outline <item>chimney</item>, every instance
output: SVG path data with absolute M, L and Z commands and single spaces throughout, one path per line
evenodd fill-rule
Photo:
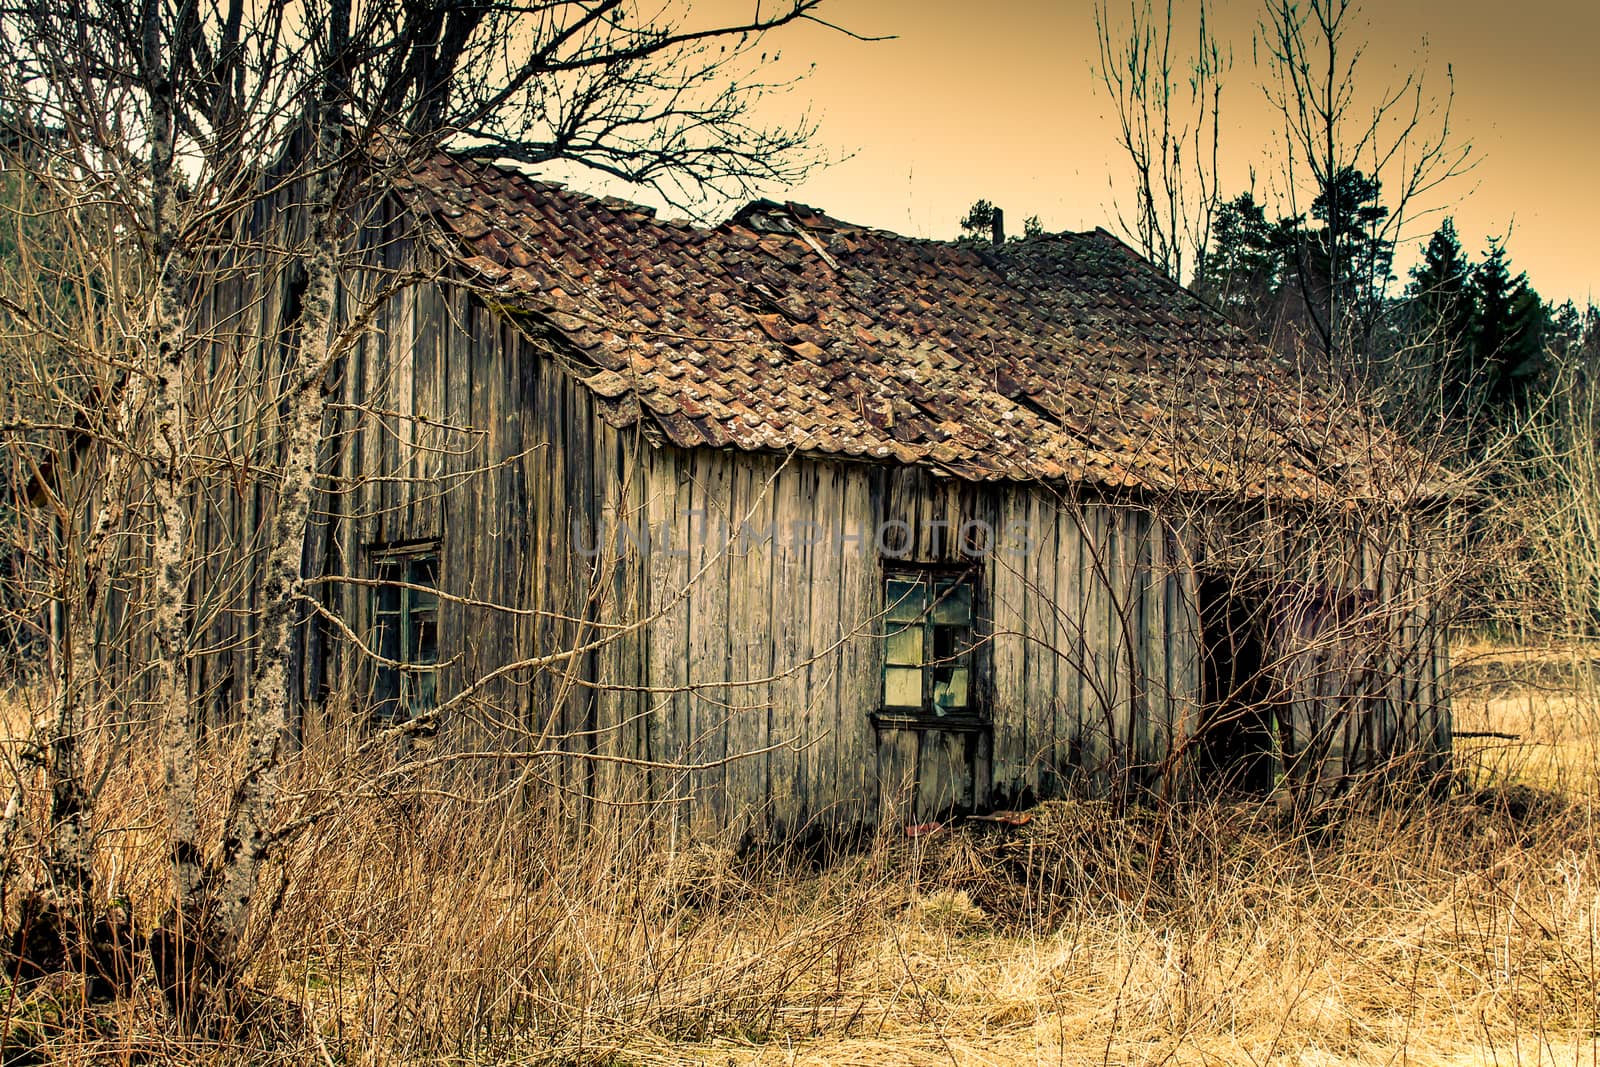
M 991 236 L 992 244 L 996 246 L 1004 245 L 1005 239 L 1003 210 L 997 206 L 992 211 Z

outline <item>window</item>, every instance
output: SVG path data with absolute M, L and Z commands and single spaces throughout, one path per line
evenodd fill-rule
M 381 584 L 374 587 L 375 651 L 386 661 L 378 664 L 374 681 L 374 716 L 383 721 L 402 721 L 432 709 L 435 703 L 438 654 L 438 544 L 432 544 L 380 550 L 373 555 L 374 576 Z
M 890 717 L 974 719 L 977 713 L 973 689 L 973 615 L 974 583 L 970 572 L 954 572 L 899 570 L 885 574 L 883 710 Z

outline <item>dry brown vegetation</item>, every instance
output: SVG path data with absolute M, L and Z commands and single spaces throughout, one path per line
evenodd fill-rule
M 1098 802 L 1051 802 L 1020 830 L 969 825 L 915 840 L 888 837 L 825 857 L 780 851 L 739 854 L 707 844 L 667 855 L 624 828 L 630 811 L 576 840 L 542 818 L 519 791 L 455 771 L 425 780 L 413 766 L 404 782 L 363 766 L 375 788 L 349 796 L 353 754 L 325 741 L 296 761 L 287 823 L 309 820 L 267 883 L 279 905 L 256 933 L 251 1020 L 206 1039 L 180 1038 L 148 979 L 115 1006 L 85 1010 L 61 981 L 7 991 L 7 1053 L 42 1045 L 65 1062 L 150 1056 L 187 1062 L 254 1062 L 871 1063 L 1592 1063 L 1600 1032 L 1600 876 L 1593 824 L 1600 712 L 1587 648 L 1522 652 L 1458 649 L 1457 728 L 1516 735 L 1459 741 L 1456 779 L 1436 797 L 1335 812 L 1294 825 L 1271 800 L 1116 813 Z M 138 925 L 153 926 L 170 897 L 156 761 L 145 774 L 116 774 L 113 800 L 98 807 L 97 885 L 127 900 Z M 230 778 L 213 753 L 215 785 Z

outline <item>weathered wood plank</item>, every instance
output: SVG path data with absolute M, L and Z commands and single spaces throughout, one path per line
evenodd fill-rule
M 897 729 L 879 729 L 877 733 L 877 767 L 879 806 L 877 816 L 878 825 L 891 829 L 915 821 L 914 809 L 918 763 L 918 737 L 916 731 Z
M 1044 489 L 1026 492 L 1027 540 L 1020 558 L 1025 579 L 1026 638 L 1024 668 L 1024 705 L 1028 726 L 1028 760 L 1032 770 L 1027 777 L 1030 786 L 1041 796 L 1054 796 L 1060 792 L 1057 717 L 1060 696 L 1057 683 L 1058 645 L 1058 624 L 1055 585 L 1057 551 L 1054 503 Z
M 724 771 L 727 827 L 732 841 L 744 839 L 765 816 L 765 800 L 756 766 L 764 767 L 764 758 L 740 758 L 765 746 L 768 685 L 756 681 L 766 675 L 766 644 L 770 637 L 770 555 L 740 529 L 761 526 L 762 512 L 771 503 L 759 490 L 766 461 L 756 457 L 750 461 L 730 464 L 726 545 L 728 576 L 727 612 L 729 632 L 728 713 L 725 754 L 731 761 Z
M 815 493 L 811 499 L 812 528 L 810 598 L 812 607 L 809 620 L 811 657 L 805 716 L 807 743 L 811 746 L 807 790 L 812 803 L 811 815 L 824 828 L 830 827 L 839 814 L 835 806 L 840 800 L 838 755 L 840 722 L 839 675 L 841 630 L 839 604 L 842 503 L 840 481 L 843 473 L 837 463 L 818 464 Z
M 1054 592 L 1057 649 L 1055 730 L 1058 764 L 1076 778 L 1082 775 L 1084 758 L 1083 743 L 1084 736 L 1083 623 L 1085 613 L 1082 574 L 1083 539 L 1077 500 L 1068 498 L 1053 509 L 1056 547 L 1055 587 Z
M 1108 626 L 1112 639 L 1111 660 L 1114 673 L 1113 715 L 1118 733 L 1125 743 L 1124 755 L 1131 774 L 1142 761 L 1140 729 L 1135 713 L 1138 661 L 1139 620 L 1137 555 L 1139 548 L 1135 517 L 1129 508 L 1119 505 L 1108 509 L 1111 617 Z
M 615 474 L 617 509 L 612 521 L 603 530 L 617 560 L 617 592 L 614 622 L 630 627 L 648 616 L 649 556 L 622 530 L 642 530 L 647 523 L 648 472 L 649 454 L 642 452 L 634 431 L 611 431 L 605 434 Z M 643 625 L 612 643 L 616 655 L 618 683 L 631 687 L 620 694 L 619 752 L 628 758 L 651 761 L 652 695 L 645 691 L 651 684 L 649 648 L 650 627 Z M 622 795 L 631 802 L 659 800 L 654 773 L 637 768 L 626 770 L 627 788 Z
M 1113 547 L 1110 510 L 1102 505 L 1090 505 L 1082 511 L 1083 528 L 1081 585 L 1083 592 L 1083 673 L 1086 769 L 1100 788 L 1113 776 L 1121 774 L 1123 739 L 1115 714 L 1118 682 L 1112 587 L 1115 569 L 1110 555 Z
M 728 686 L 730 643 L 729 599 L 730 565 L 728 529 L 730 464 L 727 453 L 702 449 L 692 454 L 693 488 L 690 525 L 685 528 L 689 537 L 691 596 L 688 677 L 693 687 L 691 695 L 691 761 L 698 764 L 722 761 L 729 752 L 730 698 Z M 700 840 L 713 840 L 727 825 L 725 765 L 694 773 L 693 831 Z
M 1172 531 L 1169 538 L 1168 557 L 1171 564 L 1167 585 L 1170 650 L 1168 661 L 1171 735 L 1174 746 L 1186 746 L 1200 726 L 1201 681 L 1200 676 L 1198 590 L 1197 576 L 1192 564 L 1194 557 L 1187 530 Z M 1185 749 L 1185 759 L 1193 759 L 1193 750 Z
M 816 616 L 831 609 L 818 597 L 816 587 L 817 552 L 814 502 L 820 490 L 825 468 L 819 464 L 807 463 L 797 469 L 796 497 L 789 502 L 784 521 L 794 557 L 793 577 L 796 584 L 792 602 L 796 634 L 792 718 L 799 747 L 794 789 L 796 829 L 815 829 L 819 803 L 825 804 L 828 798 L 815 795 L 815 784 L 821 776 L 817 740 L 820 714 L 818 688 L 824 677 L 818 659 Z
M 770 609 L 774 625 L 772 645 L 773 661 L 772 705 L 768 718 L 769 744 L 778 745 L 767 757 L 773 830 L 785 835 L 797 832 L 804 814 L 805 737 L 803 733 L 803 712 L 807 698 L 811 592 L 809 551 L 798 544 L 793 525 L 806 515 L 800 503 L 807 499 L 813 475 L 808 464 L 790 462 L 778 471 L 771 487 L 774 531 Z
M 687 550 L 681 528 L 684 492 L 679 479 L 682 454 L 675 451 L 660 454 L 650 468 L 648 512 L 652 534 L 650 542 L 650 616 L 652 620 L 649 641 L 650 676 L 655 695 L 653 757 L 664 763 L 682 764 L 688 756 L 688 697 L 686 693 L 688 604 L 685 586 L 687 579 Z M 688 843 L 688 800 L 690 784 L 683 771 L 663 771 L 661 775 L 667 843 L 673 847 Z
M 882 609 L 882 582 L 875 549 L 870 484 L 865 472 L 846 467 L 842 476 L 839 512 L 844 536 L 856 538 L 840 542 L 840 573 L 837 598 L 843 635 L 836 683 L 839 695 L 837 758 L 841 821 L 850 826 L 870 823 L 876 802 L 877 776 L 873 771 L 875 740 L 870 718 L 879 703 L 881 679 L 875 657 L 876 616 Z
M 944 817 L 956 809 L 970 805 L 971 791 L 966 750 L 966 735 L 960 732 L 937 730 L 921 731 L 918 737 L 918 766 L 916 776 L 914 809 L 917 820 L 926 821 Z
M 1010 802 L 1023 796 L 1027 760 L 1026 713 L 1023 688 L 1022 630 L 1026 626 L 1024 581 L 1021 567 L 1024 563 L 1020 553 L 1003 551 L 988 554 L 989 617 L 988 632 L 993 635 L 990 648 L 993 694 L 993 771 L 995 791 Z M 998 528 L 1008 531 L 1027 518 L 1014 493 L 1000 496 L 997 518 Z
M 1169 567 L 1164 524 L 1154 516 L 1146 513 L 1140 517 L 1143 561 L 1140 593 L 1142 624 L 1144 710 L 1147 742 L 1146 761 L 1153 767 L 1163 767 L 1171 751 L 1170 686 L 1167 671 L 1170 634 L 1167 611 L 1167 578 Z

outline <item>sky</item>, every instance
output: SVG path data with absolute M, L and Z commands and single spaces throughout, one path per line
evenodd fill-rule
M 835 0 L 823 13 L 862 35 L 894 35 L 893 40 L 862 42 L 811 24 L 777 38 L 789 72 L 813 68 L 790 93 L 762 103 L 775 122 L 807 109 L 819 124 L 818 149 L 836 160 L 791 189 L 768 191 L 850 221 L 930 238 L 952 238 L 967 207 L 981 196 L 1003 207 L 1012 233 L 1028 215 L 1038 215 L 1047 230 L 1115 228 L 1116 208 L 1129 167 L 1119 152 L 1111 102 L 1095 78 L 1096 38 L 1091 0 Z M 1468 254 L 1477 259 L 1492 236 L 1505 239 L 1511 259 L 1546 299 L 1600 300 L 1600 193 L 1600 129 L 1594 106 L 1600 98 L 1600 0 L 1391 0 L 1358 8 L 1351 42 L 1366 41 L 1356 74 L 1360 90 L 1372 95 L 1416 72 L 1441 99 L 1455 80 L 1452 122 L 1455 138 L 1472 143 L 1474 167 L 1430 196 L 1397 260 L 1402 278 L 1420 243 L 1446 213 L 1453 216 Z M 1222 187 L 1228 195 L 1246 189 L 1254 169 L 1259 193 L 1275 169 L 1280 126 L 1260 87 L 1266 72 L 1255 60 L 1251 39 L 1261 7 L 1255 0 L 1213 0 L 1212 24 L 1234 57 L 1222 99 Z M 1124 17 L 1127 0 L 1110 0 L 1113 18 Z

